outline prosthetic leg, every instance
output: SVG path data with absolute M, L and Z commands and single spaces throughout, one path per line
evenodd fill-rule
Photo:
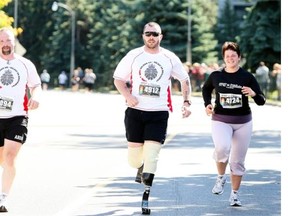
M 142 183 L 143 183 L 145 188 L 144 191 L 142 198 L 142 206 L 141 204 L 142 210 L 142 214 L 145 215 L 150 215 L 151 211 L 148 207 L 148 201 L 150 193 L 150 189 L 152 185 L 154 177 L 154 173 L 156 172 L 159 153 L 161 148 L 161 144 L 151 141 L 146 141 L 143 147 L 143 157 L 144 163 L 143 167 L 138 169 L 139 174 L 140 176 L 142 171 L 142 179 L 141 177 Z
M 145 187 L 144 192 L 142 198 L 142 206 L 141 204 L 142 210 L 142 215 L 150 215 L 151 211 L 148 207 L 148 201 L 150 193 L 150 188 L 152 185 L 153 180 L 154 178 L 154 174 L 148 173 L 143 173 L 142 176 L 142 180 L 144 184 Z
M 135 180 L 135 182 L 142 183 L 141 177 L 142 175 L 144 165 L 143 164 L 143 146 L 139 146 L 137 147 L 128 147 L 128 162 L 130 166 L 134 168 L 138 168 L 138 171 Z
M 143 166 L 142 164 L 142 166 L 138 168 L 137 174 L 135 180 L 135 182 L 137 182 L 141 184 L 142 183 L 142 179 L 141 179 L 143 171 L 144 164 Z

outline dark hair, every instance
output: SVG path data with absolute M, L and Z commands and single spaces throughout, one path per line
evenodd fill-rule
M 150 22 L 146 24 L 145 25 L 143 29 L 143 34 L 145 31 L 146 27 L 149 27 L 147 26 L 152 27 L 156 27 L 154 28 L 158 29 L 158 33 L 162 34 L 161 33 L 161 28 L 159 24 L 155 22 Z
M 239 56 L 241 56 L 240 48 L 238 44 L 234 42 L 225 42 L 222 47 L 222 57 L 224 58 L 225 51 L 227 50 L 231 50 L 235 51 L 238 55 Z

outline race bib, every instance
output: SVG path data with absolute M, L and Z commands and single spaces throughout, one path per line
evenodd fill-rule
M 0 109 L 8 111 L 11 111 L 13 106 L 13 99 L 5 97 L 0 96 Z
M 226 108 L 230 109 L 242 107 L 242 95 L 240 94 L 227 94 L 219 93 L 220 95 L 220 104 L 221 104 L 223 108 Z
M 157 85 L 149 84 L 141 84 L 139 87 L 139 95 L 146 96 L 159 97 L 160 95 L 160 93 L 161 87 Z

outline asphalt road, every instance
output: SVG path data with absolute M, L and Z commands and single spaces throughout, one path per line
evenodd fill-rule
M 30 112 L 28 140 L 19 154 L 17 162 L 17 175 L 7 205 L 10 212 L 5 215 L 26 216 L 93 216 L 140 215 L 143 186 L 134 182 L 136 171 L 128 166 L 123 122 L 125 106 L 123 98 L 119 94 L 78 93 L 55 91 L 46 91 L 43 96 L 40 108 Z M 280 137 L 281 107 L 267 105 L 259 107 L 252 103 L 254 123 L 254 131 L 246 162 L 247 173 L 244 177 L 240 193 L 243 206 L 239 208 L 229 207 L 230 181 L 226 184 L 224 194 L 219 196 L 213 195 L 211 191 L 215 181 L 216 168 L 212 157 L 213 145 L 210 134 L 210 118 L 206 116 L 201 98 L 193 98 L 192 109 L 192 116 L 187 119 L 181 119 L 181 110 L 182 98 L 174 95 L 174 112 L 170 115 L 167 141 L 161 152 L 157 171 L 151 192 L 149 205 L 152 211 L 151 215 L 170 216 L 270 216 L 281 215 L 281 150 Z

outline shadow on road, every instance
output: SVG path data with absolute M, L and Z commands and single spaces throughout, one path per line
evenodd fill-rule
M 210 192 L 215 182 L 215 175 L 205 174 L 190 175 L 183 177 L 174 177 L 170 178 L 156 177 L 151 191 L 150 202 L 150 206 L 152 210 L 152 215 L 164 216 L 212 216 L 279 216 L 281 213 L 280 207 L 281 199 L 281 188 L 280 190 L 281 175 L 280 171 L 267 169 L 255 170 L 247 170 L 245 177 L 244 175 L 240 192 L 240 196 L 243 206 L 238 208 L 230 207 L 229 200 L 231 184 L 229 179 L 225 187 L 225 192 L 221 195 L 215 195 Z M 95 192 L 93 199 L 99 200 L 92 203 L 100 203 L 107 207 L 106 212 L 97 213 L 98 204 L 95 204 L 95 214 L 90 214 L 85 216 L 128 215 L 140 215 L 140 208 L 143 189 L 143 185 L 135 183 L 132 177 L 114 179 L 112 184 L 107 185 L 103 190 Z M 213 143 L 210 134 L 204 133 L 177 134 L 164 148 L 171 149 L 175 148 L 186 149 L 213 148 Z M 280 131 L 260 130 L 253 133 L 251 144 L 250 148 L 256 150 L 256 153 L 265 150 L 266 153 L 280 154 Z M 80 142 L 78 148 L 126 148 L 125 139 L 123 136 L 114 136 L 116 142 L 111 142 L 111 137 L 109 137 L 110 143 L 106 142 L 107 135 L 84 135 L 91 136 L 96 139 L 90 142 Z M 134 213 L 128 214 L 120 214 L 129 208 L 136 209 Z M 80 186 L 85 188 L 94 187 L 95 185 Z M 80 134 L 71 134 L 71 136 L 84 136 Z M 109 201 L 113 199 L 113 206 Z
M 73 139 L 78 139 L 80 140 L 74 143 L 57 143 L 56 146 L 54 142 L 48 145 L 59 148 L 66 148 L 95 149 L 122 149 L 127 147 L 126 143 L 126 139 L 124 135 L 106 134 L 79 134 L 75 133 L 73 134 L 69 134 L 70 137 L 73 137 Z M 188 148 L 213 148 L 213 144 L 212 139 L 210 133 L 195 133 L 194 134 L 192 130 L 191 133 L 177 134 L 169 143 L 165 144 L 165 148 L 179 148 L 183 149 Z M 280 135 L 280 131 L 266 130 L 261 130 L 253 132 L 250 148 L 272 148 L 279 149 L 280 154 L 280 141 L 281 143 Z
M 226 183 L 224 194 L 220 195 L 215 195 L 210 192 L 215 182 L 215 176 L 208 174 L 196 175 L 180 178 L 166 178 L 156 177 L 151 191 L 150 200 L 150 206 L 154 215 L 177 216 L 175 215 L 196 216 L 208 215 L 235 216 L 249 216 L 253 215 L 258 216 L 265 216 L 280 215 L 280 172 L 269 170 L 248 170 L 244 178 L 243 184 L 240 193 L 243 206 L 238 208 L 230 207 L 228 201 L 230 193 L 230 181 Z M 106 186 L 106 190 L 94 194 L 94 198 L 102 201 L 118 200 L 118 209 L 112 211 L 107 207 L 107 212 L 98 214 L 90 214 L 90 216 L 95 215 L 101 216 L 119 214 L 123 209 L 132 207 L 139 208 L 139 212 L 131 215 L 136 215 L 140 214 L 141 199 L 143 191 L 143 186 L 137 183 L 131 178 L 118 178 L 111 184 Z M 97 213 L 97 207 L 95 204 L 95 210 Z

